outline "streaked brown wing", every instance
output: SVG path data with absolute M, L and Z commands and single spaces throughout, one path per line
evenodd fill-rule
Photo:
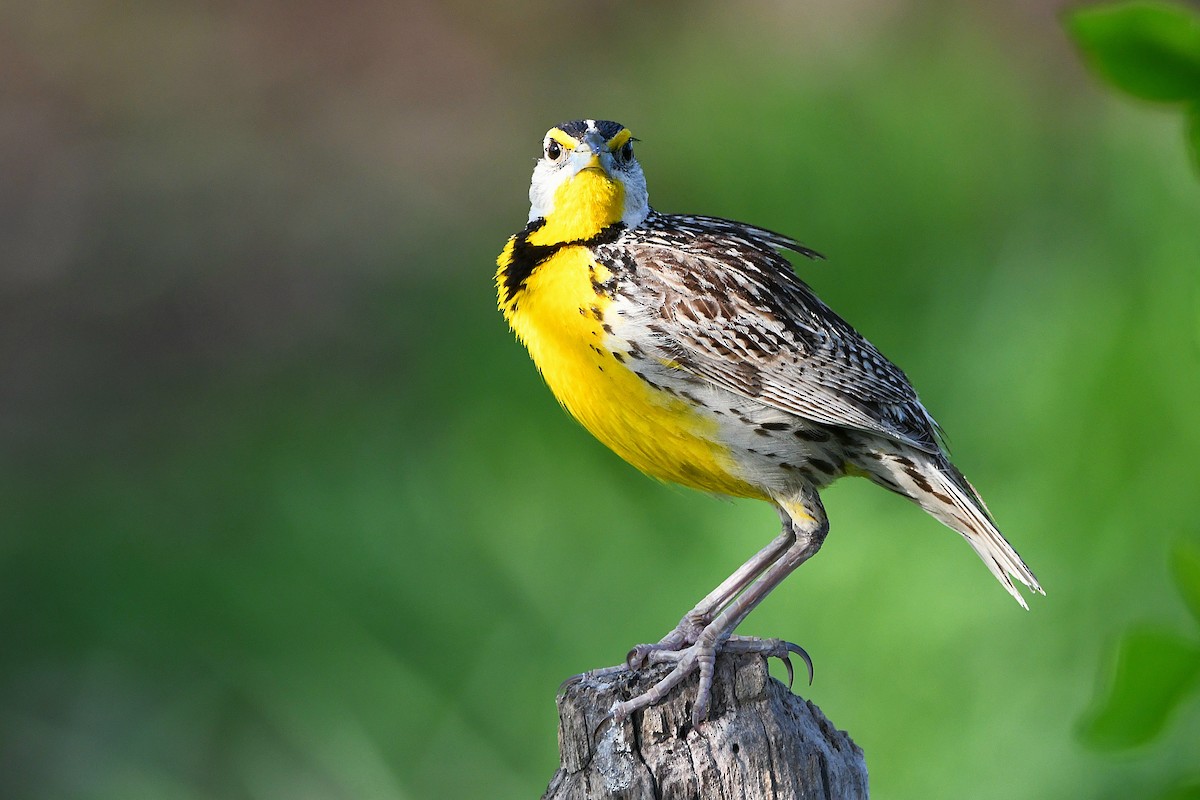
M 738 236 L 729 235 L 735 223 L 721 221 L 727 229 L 714 236 L 670 224 L 672 217 L 659 217 L 651 227 L 628 232 L 618 244 L 633 261 L 635 291 L 656 310 L 649 327 L 664 357 L 723 388 L 818 422 L 879 433 L 933 453 L 939 450 L 935 426 L 903 372 L 829 308 L 795 274 L 790 263 L 772 248 L 782 243 L 759 235 L 760 229 L 742 228 Z

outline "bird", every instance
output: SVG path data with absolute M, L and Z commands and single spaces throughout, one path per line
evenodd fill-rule
M 617 721 L 658 702 L 692 673 L 700 673 L 692 720 L 699 725 L 708 715 L 717 653 L 759 653 L 784 659 L 791 679 L 791 653 L 805 661 L 811 683 L 813 662 L 803 648 L 785 640 L 740 636 L 734 629 L 793 571 L 819 551 L 830 526 L 818 492 L 842 476 L 859 476 L 908 499 L 963 537 L 994 576 L 1024 609 L 1029 607 L 1015 584 L 1045 594 L 1032 571 L 1002 535 L 980 495 L 950 461 L 940 428 L 920 401 L 908 377 L 827 305 L 799 277 L 785 252 L 816 260 L 822 256 L 794 239 L 757 226 L 712 216 L 660 213 L 650 208 L 645 174 L 633 151 L 637 140 L 626 126 L 610 120 L 578 119 L 549 128 L 531 176 L 529 221 L 502 248 L 495 277 L 499 310 L 561 405 L 602 443 L 647 475 L 716 495 L 762 500 L 774 505 L 782 524 L 781 532 L 692 608 L 660 641 L 634 646 L 623 664 L 587 674 L 666 663 L 672 667 L 648 691 L 615 704 L 609 716 Z

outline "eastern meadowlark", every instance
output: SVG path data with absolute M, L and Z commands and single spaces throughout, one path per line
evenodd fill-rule
M 628 129 L 613 121 L 575 120 L 549 129 L 531 179 L 529 223 L 503 248 L 496 275 L 499 307 L 560 403 L 597 438 L 633 465 L 652 476 L 716 494 L 762 499 L 777 507 L 783 531 L 696 605 L 662 641 L 635 646 L 626 660 L 630 667 L 672 662 L 675 668 L 653 689 L 613 708 L 616 719 L 659 701 L 692 671 L 701 673 L 693 717 L 698 722 L 706 717 L 717 650 L 802 656 L 811 674 L 811 661 L 801 648 L 780 640 L 734 636 L 733 631 L 773 588 L 821 547 L 829 525 L 817 491 L 843 475 L 859 475 L 907 498 L 962 536 L 1022 607 L 1027 607 L 1013 580 L 1041 593 L 1037 579 L 996 527 L 981 498 L 945 455 L 937 427 L 903 372 L 821 301 L 797 275 L 781 251 L 821 257 L 793 239 L 755 226 L 713 217 L 660 214 L 649 207 L 646 182 Z

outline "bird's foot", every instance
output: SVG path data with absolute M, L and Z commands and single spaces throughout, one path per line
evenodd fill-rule
M 662 663 L 667 658 L 652 659 L 651 655 L 656 652 L 676 652 L 696 643 L 704 631 L 704 622 L 693 620 L 690 615 L 684 617 L 673 630 L 656 643 L 638 644 L 627 653 L 625 663 L 608 667 L 594 669 L 580 675 L 573 676 L 565 681 L 563 685 L 585 677 L 601 677 L 631 670 L 638 670 L 652 663 Z
M 794 673 L 789 654 L 796 654 L 805 665 L 808 675 L 808 682 L 811 686 L 814 676 L 813 662 L 807 651 L 799 645 L 777 638 L 766 639 L 733 635 L 722 646 L 722 651 L 728 653 L 757 653 L 767 657 L 779 658 L 784 664 L 788 675 L 788 687 L 790 691 L 794 681 Z
M 673 669 L 661 680 L 642 694 L 625 701 L 615 703 L 610 713 L 613 720 L 619 723 L 635 712 L 660 702 L 675 687 L 694 672 L 699 672 L 699 682 L 692 714 L 694 725 L 699 725 L 707 716 L 711 699 L 715 662 L 718 651 L 729 653 L 758 653 L 766 657 L 779 657 L 787 668 L 789 689 L 794 676 L 790 655 L 795 654 L 806 664 L 811 684 L 813 673 L 812 662 L 806 651 L 797 645 L 781 640 L 727 635 L 720 640 L 702 632 L 690 643 L 678 628 L 658 643 L 638 645 L 629 652 L 626 667 L 609 667 L 590 674 L 608 674 L 625 669 L 638 669 L 651 664 L 674 664 Z

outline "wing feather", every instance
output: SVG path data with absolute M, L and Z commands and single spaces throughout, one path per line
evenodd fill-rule
M 795 274 L 789 261 L 774 249 L 779 246 L 809 254 L 813 253 L 795 241 L 768 231 L 722 219 L 655 215 L 647 227 L 629 231 L 611 247 L 622 249 L 626 266 L 636 271 L 633 282 L 641 298 L 651 295 L 650 313 L 645 322 L 663 358 L 725 389 L 824 424 L 876 432 L 930 452 L 938 452 L 937 429 L 903 372 L 819 299 Z

